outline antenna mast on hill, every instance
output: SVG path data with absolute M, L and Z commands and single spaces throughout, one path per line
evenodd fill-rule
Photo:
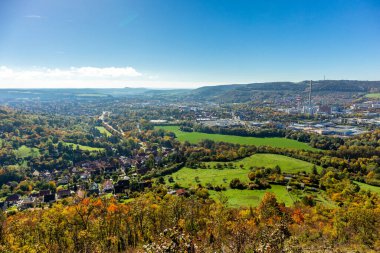
M 312 103 L 311 102 L 312 87 L 312 80 L 310 80 L 310 84 L 309 97 L 309 107 L 311 108 Z

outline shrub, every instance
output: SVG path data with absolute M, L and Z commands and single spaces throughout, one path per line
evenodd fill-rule
M 233 189 L 246 189 L 247 187 L 247 185 L 243 183 L 237 178 L 233 179 L 232 179 L 230 183 L 230 187 Z

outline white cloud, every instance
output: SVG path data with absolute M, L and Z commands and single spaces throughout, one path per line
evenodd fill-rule
M 135 87 L 142 87 L 159 89 L 170 88 L 174 89 L 189 88 L 194 88 L 206 85 L 211 85 L 224 84 L 229 82 L 194 81 L 184 80 L 181 78 L 176 78 L 171 75 L 163 77 L 155 73 L 145 73 L 143 74 L 132 67 L 95 67 L 91 66 L 81 67 L 59 68 L 36 67 L 23 69 L 13 68 L 6 66 L 0 66 L 0 88 L 79 88 L 112 88 Z
M 127 82 L 132 82 L 140 79 L 144 76 L 132 67 L 106 67 L 102 68 L 98 67 L 72 67 L 64 69 L 62 68 L 41 68 L 19 69 L 15 69 L 5 66 L 0 66 L 0 88 L 10 88 L 14 87 L 21 88 L 32 87 L 45 88 L 68 87 L 109 87 L 107 86 L 116 87 L 114 86 L 121 87 Z
M 110 77 L 114 78 L 121 77 L 134 77 L 141 76 L 142 74 L 136 71 L 134 68 L 130 67 L 121 68 L 111 67 L 104 68 L 88 67 L 82 67 L 80 68 L 71 68 L 72 71 L 77 74 L 82 76 L 99 77 Z
M 23 70 L 17 70 L 10 68 L 6 66 L 0 66 L 0 78 L 25 79 L 34 79 L 57 78 L 69 79 L 104 78 L 117 78 L 138 77 L 143 75 L 131 67 L 107 67 L 103 68 L 93 67 L 72 67 L 67 69 L 53 68 L 35 68 Z
M 42 18 L 42 16 L 38 15 L 27 15 L 23 17 L 26 17 L 24 18 L 38 19 Z

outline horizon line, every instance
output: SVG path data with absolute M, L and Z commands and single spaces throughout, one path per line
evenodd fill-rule
M 61 90 L 68 89 L 77 89 L 75 90 L 84 89 L 94 89 L 98 90 L 105 89 L 137 89 L 160 90 L 192 90 L 204 87 L 226 86 L 233 85 L 243 85 L 255 84 L 278 83 L 289 83 L 298 84 L 311 81 L 316 82 L 323 81 L 321 82 L 330 81 L 347 81 L 354 82 L 352 81 L 365 82 L 380 82 L 380 80 L 371 80 L 349 79 L 320 79 L 318 80 L 307 79 L 300 81 L 271 81 L 259 82 L 237 83 L 232 83 L 210 84 L 201 85 L 194 87 L 165 87 L 161 88 L 149 86 L 129 87 L 128 86 L 122 87 L 68 87 L 38 87 L 39 86 L 33 87 L 0 87 L 0 90 L 36 90 L 63 89 Z

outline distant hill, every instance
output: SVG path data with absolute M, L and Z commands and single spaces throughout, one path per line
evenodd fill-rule
M 274 94 L 280 97 L 292 94 L 305 94 L 309 89 L 309 81 L 303 81 L 301 82 L 274 82 L 224 85 L 212 86 L 205 86 L 195 89 L 161 89 L 139 88 L 132 88 L 128 87 L 116 89 L 33 89 L 1 89 L 0 96 L 0 100 L 7 101 L 10 99 L 28 99 L 51 100 L 69 99 L 86 100 L 110 99 L 120 97 L 128 97 L 138 99 L 159 99 L 177 101 L 200 101 L 223 102 L 244 102 L 252 100 L 253 98 L 264 99 Z M 313 93 L 326 93 L 330 94 L 336 92 L 359 93 L 380 93 L 380 81 L 337 80 L 318 80 L 313 82 Z
M 372 89 L 380 89 L 380 81 L 367 81 L 345 80 L 323 80 L 321 81 L 313 81 L 313 90 L 318 92 L 319 91 L 343 92 L 370 92 L 374 90 Z M 303 83 L 307 85 L 309 85 L 309 81 L 304 81 Z
M 241 102 L 249 100 L 254 95 L 259 92 L 291 93 L 299 93 L 308 91 L 310 81 L 304 81 L 300 82 L 271 82 L 261 83 L 239 84 L 212 86 L 205 86 L 191 91 L 189 95 L 196 100 L 202 100 L 207 99 L 211 101 L 214 100 L 233 102 Z M 346 80 L 318 80 L 313 82 L 313 92 L 345 92 L 360 93 L 375 92 L 380 90 L 380 81 L 368 81 Z

